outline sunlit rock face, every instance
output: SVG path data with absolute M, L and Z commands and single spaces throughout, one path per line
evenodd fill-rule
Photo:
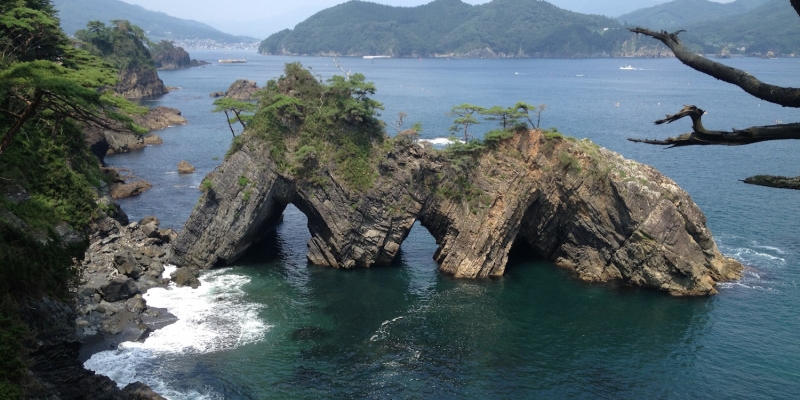
M 418 143 L 396 144 L 377 165 L 378 175 L 369 190 L 353 190 L 331 169 L 321 167 L 313 174 L 284 173 L 269 157 L 267 143 L 245 135 L 241 148 L 229 155 L 225 162 L 205 178 L 204 193 L 175 242 L 173 261 L 177 266 L 206 268 L 233 263 L 279 222 L 286 205 L 293 204 L 307 216 L 311 238 L 308 243 L 308 260 L 314 264 L 339 268 L 367 267 L 391 263 L 416 220 L 435 237 L 438 248 L 433 256 L 442 272 L 461 278 L 485 278 L 503 275 L 511 246 L 522 246 L 534 257 L 543 258 L 573 272 L 579 279 L 596 282 L 619 281 L 669 292 L 674 295 L 703 295 L 716 293 L 715 283 L 739 278 L 743 266 L 721 255 L 705 223 L 705 217 L 686 192 L 653 168 L 626 159 L 586 140 L 578 141 L 533 130 L 518 133 L 470 159 L 469 165 Z

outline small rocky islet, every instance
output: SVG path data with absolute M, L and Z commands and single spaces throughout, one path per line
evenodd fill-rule
M 313 264 L 345 269 L 390 264 L 416 220 L 426 227 L 439 245 L 433 256 L 442 272 L 461 278 L 484 278 L 502 276 L 512 246 L 525 246 L 530 252 L 572 272 L 581 280 L 596 282 L 616 281 L 661 290 L 677 296 L 715 294 L 715 283 L 740 278 L 742 265 L 719 252 L 700 210 L 683 189 L 651 167 L 628 160 L 589 141 L 564 137 L 556 132 L 528 128 L 508 130 L 499 138 L 476 145 L 458 144 L 440 151 L 413 137 L 413 129 L 392 139 L 384 136 L 367 103 L 344 105 L 354 91 L 364 90 L 363 76 L 325 86 L 298 65 L 288 65 L 285 76 L 268 84 L 261 108 L 265 111 L 244 134 L 237 137 L 223 164 L 204 178 L 202 197 L 173 244 L 172 262 L 180 268 L 206 268 L 235 263 L 261 236 L 275 227 L 286 205 L 293 204 L 307 216 L 311 237 L 307 258 Z M 326 112 L 337 112 L 336 107 L 348 108 L 342 114 L 361 106 L 363 114 L 348 120 L 318 122 Z M 315 115 L 304 96 L 319 98 L 331 97 L 330 108 Z M 342 148 L 357 146 L 348 140 L 359 140 L 363 156 L 360 163 L 341 155 Z M 298 118 L 297 109 L 308 111 Z

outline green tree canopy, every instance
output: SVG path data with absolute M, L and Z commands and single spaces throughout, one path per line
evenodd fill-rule
M 468 129 L 470 125 L 480 124 L 480 121 L 473 115 L 483 113 L 486 109 L 480 106 L 465 103 L 457 106 L 453 106 L 447 116 L 457 117 L 454 120 L 453 125 L 450 129 L 453 133 L 460 132 L 463 128 L 464 141 L 467 142 L 469 138 Z
M 115 85 L 117 72 L 112 66 L 74 46 L 59 28 L 58 23 L 48 2 L 28 2 L 39 8 L 17 7 L 5 7 L 0 15 L 0 48 L 2 52 L 0 58 L 0 130 L 0 157 L 12 143 L 16 134 L 33 121 L 53 127 L 56 131 L 61 121 L 68 118 L 107 126 L 110 117 L 131 124 L 130 120 L 118 111 L 121 107 L 130 111 L 137 109 L 132 104 L 101 89 Z M 20 0 L 17 4 L 26 3 Z
M 102 21 L 90 21 L 85 29 L 80 30 L 75 33 L 75 37 L 83 42 L 83 46 L 94 55 L 101 57 L 120 69 L 142 68 L 149 69 L 154 69 L 150 48 L 155 45 L 147 39 L 142 29 L 126 20 L 114 20 L 110 26 L 106 26 Z

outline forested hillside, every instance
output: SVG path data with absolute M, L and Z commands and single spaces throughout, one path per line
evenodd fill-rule
M 674 0 L 666 3 L 634 11 L 616 18 L 620 23 L 660 30 L 662 29 L 671 31 L 702 23 L 706 23 L 728 17 L 744 14 L 770 1 L 771 0 L 738 0 L 728 3 L 722 3 L 705 0 Z
M 751 56 L 764 56 L 771 52 L 776 56 L 788 56 L 800 54 L 800 25 L 797 21 L 797 15 L 787 0 L 770 0 L 764 4 L 746 13 L 722 19 L 705 24 L 697 24 L 684 28 L 688 31 L 681 35 L 688 40 L 701 44 L 705 53 L 718 53 L 725 47 L 733 54 L 739 54 Z
M 147 10 L 140 6 L 130 4 L 117 0 L 53 0 L 53 4 L 58 12 L 61 26 L 67 34 L 72 35 L 79 29 L 84 29 L 87 23 L 93 20 L 97 20 L 106 23 L 113 20 L 125 19 L 142 28 L 153 41 L 165 40 L 186 40 L 209 39 L 224 43 L 254 42 L 253 38 L 231 35 L 220 31 L 210 26 L 200 22 L 172 17 L 164 13 Z
M 494 0 L 488 3 L 474 6 L 455 0 L 436 0 L 431 3 L 416 7 L 395 7 L 366 2 L 352 1 L 322 11 L 296 26 L 294 30 L 285 30 L 271 36 L 262 42 L 260 52 L 266 54 L 290 54 L 387 55 L 399 57 L 456 56 L 479 57 L 582 57 L 614 55 L 631 36 L 616 20 L 601 16 L 581 14 L 564 10 L 544 1 L 528 0 Z

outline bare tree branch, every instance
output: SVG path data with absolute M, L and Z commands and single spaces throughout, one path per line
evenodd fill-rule
M 654 122 L 657 124 L 671 123 L 687 116 L 691 118 L 693 131 L 663 140 L 641 139 L 629 138 L 630 141 L 649 144 L 666 145 L 673 147 L 692 145 L 743 145 L 772 140 L 800 139 L 800 123 L 759 126 L 755 126 L 744 129 L 734 129 L 730 132 L 704 129 L 701 119 L 705 111 L 692 105 L 687 105 L 676 114 L 668 115 L 663 119 Z
M 228 109 L 224 109 L 223 112 L 225 113 L 226 117 L 226 121 L 227 121 L 233 137 L 234 139 L 236 138 L 235 133 L 235 132 L 232 127 L 232 125 L 230 121 L 230 118 L 228 113 Z
M 333 60 L 334 65 L 340 69 L 345 75 L 346 80 L 348 80 L 350 79 L 350 75 L 352 71 L 345 71 L 345 70 L 341 64 L 338 61 L 336 57 L 334 57 Z
M 790 0 L 790 2 L 792 6 L 795 10 L 797 13 L 799 17 L 800 15 L 800 0 Z
M 692 68 L 718 79 L 735 85 L 757 98 L 786 107 L 800 108 L 800 89 L 783 87 L 764 83 L 756 78 L 748 72 L 721 64 L 689 51 L 679 40 L 677 34 L 681 32 L 669 33 L 665 31 L 657 32 L 644 28 L 637 27 L 629 30 L 635 33 L 640 33 L 658 40 L 662 42 L 672 50 L 678 60 Z M 797 11 L 800 6 L 800 0 L 790 0 Z

